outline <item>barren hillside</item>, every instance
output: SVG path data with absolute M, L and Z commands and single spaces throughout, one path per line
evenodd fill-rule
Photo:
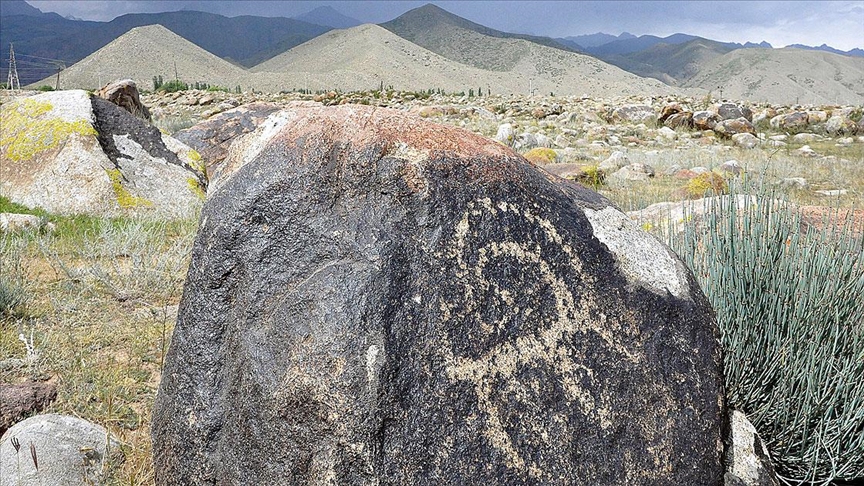
M 232 64 L 197 46 L 160 25 L 151 25 L 133 29 L 62 72 L 60 78 L 60 88 L 97 88 L 109 81 L 120 78 L 132 78 L 142 89 L 152 89 L 152 77 L 161 75 L 165 81 L 174 79 L 175 73 L 185 82 L 202 82 L 232 88 L 237 85 L 250 86 L 246 70 Z M 37 83 L 54 86 L 55 77 L 50 77 Z
M 757 101 L 768 101 L 778 103 L 825 103 L 864 104 L 864 59 L 817 51 L 784 48 L 780 49 L 738 49 L 710 61 L 683 86 L 708 90 L 718 95 L 721 89 L 724 98 Z
M 663 94 L 671 92 L 671 88 L 655 80 L 644 79 L 590 57 L 541 45 L 522 39 L 502 39 L 476 34 L 475 45 L 485 42 L 489 52 L 502 52 L 516 53 L 506 69 L 493 71 L 464 64 L 444 57 L 406 40 L 379 26 L 363 25 L 351 29 L 329 32 L 253 68 L 256 73 L 267 73 L 268 85 L 279 80 L 286 86 L 322 89 L 337 87 L 344 89 L 371 89 L 383 85 L 404 89 L 444 88 L 449 91 L 466 91 L 471 88 L 491 89 L 492 93 L 507 94 L 511 93 L 560 94 L 603 96 Z

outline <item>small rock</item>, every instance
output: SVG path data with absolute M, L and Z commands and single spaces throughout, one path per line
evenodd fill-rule
M 777 128 L 786 130 L 797 131 L 806 129 L 809 123 L 809 118 L 807 113 L 803 112 L 795 112 L 785 115 L 780 115 Z M 774 119 L 772 119 L 772 128 L 774 125 Z
M 494 138 L 497 141 L 509 146 L 512 146 L 515 141 L 515 131 L 513 126 L 509 123 L 505 123 L 500 125 Z
M 30 381 L 21 384 L 0 383 L 0 437 L 14 424 L 28 415 L 42 411 L 57 398 L 56 384 Z
M 793 189 L 804 190 L 809 188 L 809 185 L 806 179 L 802 177 L 791 177 L 789 178 L 785 178 L 778 181 L 777 185 L 785 189 Z
M 855 135 L 858 131 L 858 125 L 853 121 L 840 116 L 833 116 L 826 121 L 825 128 L 826 132 L 833 136 L 844 135 Z
M 821 138 L 812 133 L 798 133 L 792 137 L 793 142 L 798 143 L 807 143 L 815 141 Z
M 756 133 L 755 129 L 751 123 L 743 117 L 740 117 L 736 119 L 723 120 L 717 123 L 714 128 L 714 132 L 724 138 L 731 138 L 734 134 L 749 133 L 755 137 Z
M 114 454 L 120 454 L 119 442 L 109 434 L 105 428 L 77 417 L 53 414 L 45 414 L 28 418 L 7 430 L 0 441 L 0 457 L 4 458 L 0 463 L 0 478 L 15 478 L 17 486 L 32 486 L 90 484 L 97 485 L 102 484 L 104 467 Z M 12 437 L 21 445 L 19 451 L 13 447 Z M 31 451 L 35 451 L 38 470 L 31 457 Z M 6 460 L 17 456 L 19 460 Z
M 598 165 L 599 169 L 609 172 L 614 172 L 630 163 L 625 153 L 620 151 L 613 151 L 612 154 Z
M 689 112 L 682 112 L 680 113 L 672 114 L 664 121 L 664 125 L 673 129 L 680 128 L 690 129 L 694 127 L 694 117 L 693 113 Z
M 747 121 L 752 122 L 752 113 L 750 109 L 746 107 L 732 103 L 721 103 L 714 108 L 721 120 L 732 120 L 740 118 L 745 118 Z
M 808 157 L 817 157 L 820 155 L 814 151 L 809 145 L 805 145 L 795 151 L 796 154 L 801 156 Z
M 95 93 L 97 96 L 107 100 L 124 109 L 139 118 L 149 121 L 151 120 L 151 115 L 148 109 L 140 100 L 140 96 L 135 82 L 130 79 L 124 79 L 107 84 Z
M 733 484 L 745 486 L 779 486 L 779 482 L 770 460 L 770 454 L 758 435 L 756 430 L 744 414 L 736 410 L 732 410 L 730 414 L 730 436 L 726 442 L 732 445 L 726 450 L 726 473 L 725 481 L 726 485 Z
M 676 140 L 678 137 L 677 133 L 672 129 L 668 127 L 664 126 L 658 130 L 658 135 L 663 138 L 667 140 L 672 141 Z
M 657 119 L 657 115 L 652 107 L 647 105 L 625 105 L 614 110 L 612 116 L 613 120 L 617 120 L 634 123 L 656 123 Z
M 820 190 L 814 191 L 818 194 L 825 196 L 834 197 L 846 195 L 849 191 L 845 189 L 836 189 L 834 190 Z
M 710 172 L 710 171 L 711 170 L 706 167 L 701 166 L 697 166 L 690 169 L 690 170 L 698 175 L 699 174 Z
M 827 112 L 820 110 L 807 111 L 808 123 L 812 125 L 819 123 L 825 122 L 828 118 Z
M 738 133 L 733 135 L 732 134 L 732 139 L 735 144 L 740 147 L 747 149 L 752 149 L 756 147 L 759 143 L 759 139 L 751 133 Z
M 713 130 L 717 122 L 721 121 L 720 117 L 715 113 L 708 111 L 700 111 L 694 113 L 692 117 L 692 121 L 695 128 L 699 130 Z
M 44 230 L 50 232 L 55 231 L 55 225 L 38 216 L 34 215 L 11 213 L 0 213 L 0 231 L 7 232 L 32 231 L 37 231 Z
M 721 173 L 725 173 L 730 174 L 737 176 L 743 172 L 743 168 L 742 168 L 737 160 L 729 160 L 721 164 L 718 169 Z
M 640 163 L 633 163 L 623 167 L 610 176 L 621 180 L 634 181 L 642 181 L 654 177 L 655 174 L 654 169 L 647 165 Z

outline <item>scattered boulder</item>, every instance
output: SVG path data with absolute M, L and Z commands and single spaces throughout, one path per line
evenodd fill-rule
M 27 416 L 42 411 L 56 399 L 57 395 L 56 385 L 52 383 L 30 381 L 18 384 L 6 383 L 0 383 L 0 437 L 13 425 Z
M 673 129 L 683 128 L 684 129 L 692 129 L 694 126 L 694 115 L 690 112 L 683 112 L 670 115 L 663 123 L 666 126 Z
M 678 137 L 677 133 L 673 129 L 664 126 L 658 129 L 658 135 L 663 139 L 669 141 L 675 141 Z
M 807 157 L 812 158 L 819 157 L 819 154 L 815 151 L 808 145 L 804 145 L 798 149 L 794 151 L 795 154 L 803 157 Z
M 515 141 L 512 147 L 517 150 L 524 149 L 530 149 L 539 146 L 538 140 L 534 133 L 527 132 L 523 132 L 517 136 Z
M 808 143 L 816 141 L 820 139 L 818 135 L 811 133 L 805 132 L 796 134 L 792 137 L 792 141 L 796 143 Z
M 726 452 L 726 471 L 724 479 L 726 486 L 781 486 L 771 462 L 769 452 L 761 440 L 755 428 L 741 411 L 731 410 L 729 421 L 729 435 L 726 442 L 729 446 Z
M 721 174 L 729 174 L 734 176 L 738 176 L 742 174 L 743 170 L 738 161 L 733 159 L 734 160 L 729 160 L 720 165 L 718 168 Z
M 807 112 L 808 122 L 811 125 L 813 125 L 825 122 L 828 118 L 827 112 L 820 110 L 812 110 Z
M 654 169 L 645 164 L 639 163 L 632 163 L 623 167 L 616 172 L 612 173 L 610 177 L 627 181 L 642 181 L 654 177 L 655 173 Z
M 737 134 L 748 133 L 755 136 L 756 132 L 755 127 L 748 121 L 745 118 L 741 117 L 742 118 L 723 120 L 717 123 L 714 128 L 714 132 L 724 138 L 728 139 Z
M 673 115 L 685 112 L 684 108 L 680 104 L 676 103 L 671 104 L 667 105 L 661 110 L 661 114 L 659 118 L 658 117 L 658 122 L 662 124 L 665 123 L 668 118 Z
M 206 185 L 206 177 L 194 165 L 191 148 L 161 133 L 158 129 L 108 101 L 98 97 L 90 98 L 85 91 L 71 90 L 45 93 L 12 101 L 1 106 L 4 125 L 0 145 L 0 191 L 13 202 L 59 214 L 84 213 L 109 216 L 137 213 L 152 214 L 167 217 L 182 217 L 192 214 L 202 199 Z
M 515 141 L 515 136 L 516 136 L 514 127 L 508 123 L 502 124 L 498 127 L 495 137 L 495 140 L 508 146 L 512 146 Z
M 752 122 L 752 113 L 750 109 L 745 106 L 732 103 L 722 103 L 715 106 L 714 110 L 720 118 L 720 120 L 732 120 L 740 118 L 745 118 L 748 122 Z
M 742 148 L 749 149 L 753 149 L 759 145 L 760 141 L 754 134 L 747 132 L 743 133 L 737 133 L 732 135 L 731 138 L 734 144 Z
M 189 128 L 177 132 L 173 137 L 192 148 L 200 155 L 201 163 L 205 165 L 208 178 L 213 178 L 220 168 L 222 163 L 227 156 L 231 144 L 239 137 L 254 130 L 266 120 L 269 115 L 280 109 L 281 105 L 275 103 L 261 102 L 256 102 L 237 107 L 213 116 Z
M 95 95 L 108 101 L 122 108 L 137 117 L 147 121 L 151 121 L 151 115 L 148 109 L 140 100 L 140 96 L 135 82 L 130 79 L 125 79 L 112 82 L 106 85 L 96 92 Z
M 713 130 L 715 126 L 721 120 L 718 114 L 708 111 L 701 111 L 693 113 L 692 121 L 695 128 L 699 130 Z
M 842 135 L 854 136 L 858 131 L 858 125 L 852 120 L 839 116 L 833 116 L 827 120 L 825 125 L 825 129 L 827 133 L 833 136 L 844 136 Z
M 625 105 L 614 110 L 612 114 L 612 119 L 625 122 L 634 123 L 641 123 L 652 124 L 658 121 L 657 115 L 652 107 L 648 105 Z
M 628 157 L 624 152 L 617 150 L 613 152 L 597 166 L 602 170 L 608 172 L 614 172 L 630 163 Z
M 31 417 L 14 425 L 0 438 L 0 478 L 15 478 L 13 484 L 23 486 L 102 484 L 104 468 L 108 461 L 119 460 L 120 454 L 119 442 L 103 427 L 77 417 L 53 414 L 46 414 Z
M 274 134 L 263 125 L 254 132 L 258 149 L 224 175 L 205 203 L 178 317 L 154 409 L 152 433 L 156 484 L 466 484 L 475 482 L 525 484 L 720 484 L 723 476 L 722 430 L 725 413 L 719 335 L 710 306 L 690 273 L 672 252 L 596 193 L 548 175 L 506 147 L 466 131 L 437 125 L 399 111 L 355 105 L 326 108 L 289 107 L 280 116 L 286 121 Z
M 773 128 L 775 124 L 773 120 L 777 119 L 778 121 L 776 124 L 778 129 L 792 131 L 802 131 L 806 129 L 809 123 L 809 118 L 807 112 L 795 112 L 785 115 L 779 115 L 770 121 Z

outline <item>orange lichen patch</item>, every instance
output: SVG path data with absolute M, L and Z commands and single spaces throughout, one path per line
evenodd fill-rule
M 475 157 L 480 155 L 511 157 L 516 154 L 509 149 L 493 141 L 463 130 L 432 123 L 415 116 L 396 110 L 358 105 L 345 105 L 337 107 L 311 107 L 292 103 L 286 107 L 296 115 L 282 130 L 278 137 L 279 141 L 290 146 L 295 140 L 312 135 L 319 136 L 326 134 L 328 139 L 350 144 L 355 147 L 361 147 L 377 144 L 395 145 L 401 143 L 417 150 L 428 151 L 432 154 L 444 152 L 451 156 L 462 157 Z

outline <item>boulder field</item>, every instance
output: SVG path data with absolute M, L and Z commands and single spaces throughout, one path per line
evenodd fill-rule
M 441 126 L 395 110 L 359 106 L 322 107 L 289 104 L 243 137 L 243 145 L 220 170 L 219 183 L 210 187 L 152 419 L 156 484 L 485 484 L 723 485 L 726 418 L 719 333 L 709 305 L 694 279 L 674 254 L 599 194 L 541 171 L 505 146 L 462 130 Z

